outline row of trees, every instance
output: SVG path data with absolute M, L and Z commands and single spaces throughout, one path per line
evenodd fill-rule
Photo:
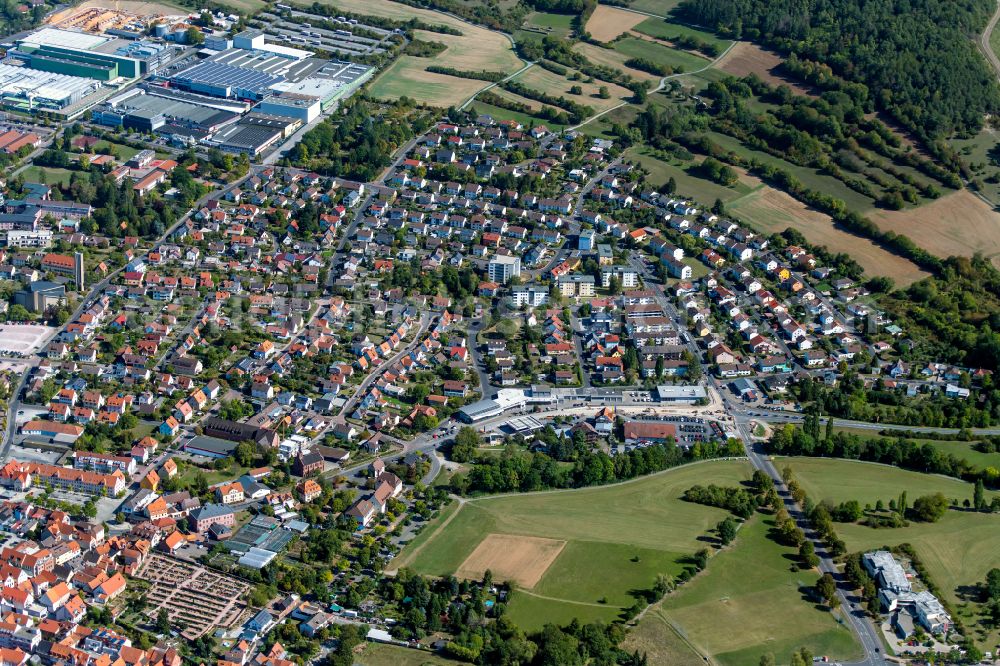
M 687 451 L 669 442 L 635 449 L 612 457 L 601 451 L 591 450 L 575 455 L 571 466 L 564 465 L 548 454 L 540 452 L 527 453 L 510 444 L 498 455 L 476 456 L 472 468 L 467 476 L 454 478 L 452 484 L 458 492 L 471 493 L 525 492 L 553 488 L 569 488 L 602 485 L 646 475 L 695 460 L 742 454 L 742 447 L 737 451 L 726 446 L 705 444 Z M 459 450 L 468 451 L 464 446 Z
M 909 439 L 884 437 L 865 438 L 851 433 L 839 432 L 819 439 L 804 428 L 787 425 L 776 430 L 766 444 L 768 452 L 777 455 L 795 455 L 852 459 L 886 464 L 923 473 L 942 474 L 974 482 L 978 481 L 993 488 L 1000 480 L 1000 472 L 990 466 L 981 470 L 952 454 L 943 452 L 931 443 L 920 443 Z M 984 499 L 979 508 L 984 511 L 986 507 Z

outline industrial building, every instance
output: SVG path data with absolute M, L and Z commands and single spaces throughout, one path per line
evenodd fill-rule
M 173 54 L 173 47 L 145 41 L 130 41 L 85 33 L 44 27 L 16 41 L 16 47 L 7 51 L 7 61 L 0 63 L 0 103 L 5 107 L 24 112 L 42 111 L 69 118 L 76 117 L 114 92 L 117 85 L 156 71 Z
M 147 41 L 133 41 L 52 28 L 43 28 L 17 41 L 17 48 L 11 55 L 25 61 L 29 67 L 43 71 L 94 79 L 101 81 L 114 81 L 120 77 L 130 79 L 153 73 L 173 52 L 171 47 Z
M 256 110 L 265 114 L 295 118 L 306 124 L 333 108 L 335 104 L 351 94 L 374 74 L 374 67 L 345 62 L 323 60 L 313 57 L 312 52 L 265 43 L 263 34 L 256 31 L 246 31 L 234 37 L 233 46 L 168 77 L 169 85 L 190 92 L 220 98 L 246 100 L 260 103 Z
M 100 83 L 94 80 L 0 63 L 0 103 L 9 108 L 27 112 L 38 110 L 58 112 L 78 103 L 88 96 L 100 90 Z
M 234 153 L 246 153 L 252 157 L 260 154 L 279 141 L 283 136 L 283 128 L 245 122 L 241 121 L 218 132 L 210 139 L 205 142 L 209 145 L 216 147 L 225 152 Z
M 347 62 L 331 61 L 307 77 L 296 81 L 287 81 L 271 87 L 275 94 L 264 99 L 258 107 L 261 112 L 298 118 L 307 123 L 333 108 L 336 103 L 349 96 L 374 74 L 374 68 Z
M 94 110 L 92 117 L 94 122 L 111 126 L 120 126 L 141 131 L 156 131 L 166 135 L 179 134 L 193 136 L 199 140 L 238 120 L 240 116 L 236 113 L 177 100 L 171 100 L 139 90 L 134 90 L 111 100 Z

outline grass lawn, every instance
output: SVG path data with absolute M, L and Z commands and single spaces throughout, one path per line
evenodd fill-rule
M 429 652 L 391 645 L 369 643 L 364 648 L 362 652 L 355 658 L 354 663 L 363 666 L 453 666 L 462 663 L 441 657 Z
M 835 616 L 803 596 L 803 589 L 814 585 L 819 575 L 814 571 L 793 571 L 790 559 L 794 551 L 769 539 L 766 533 L 773 523 L 770 516 L 756 515 L 742 527 L 734 546 L 720 553 L 709 562 L 706 572 L 664 599 L 661 610 L 664 617 L 677 626 L 693 645 L 711 655 L 723 666 L 756 666 L 763 654 L 772 653 L 779 663 L 786 663 L 792 651 L 803 645 L 817 654 L 846 660 L 860 655 L 851 631 L 840 624 Z
M 41 183 L 44 179 L 44 183 L 50 185 L 63 184 L 67 184 L 75 171 L 61 168 L 41 167 L 35 165 L 31 165 L 24 169 L 20 174 L 24 181 L 28 182 Z
M 616 123 L 627 127 L 632 123 L 638 114 L 638 107 L 634 105 L 627 105 L 613 110 L 586 124 L 580 127 L 579 131 L 589 136 L 593 137 L 614 139 L 613 127 Z
M 204 474 L 209 486 L 226 481 L 237 479 L 245 473 L 250 468 L 242 467 L 234 463 L 230 468 L 223 470 L 205 469 L 189 464 L 184 466 L 179 472 L 177 478 L 180 487 L 185 488 L 192 486 L 197 475 L 200 471 Z
M 637 651 L 647 655 L 650 664 L 669 664 L 673 666 L 702 666 L 706 661 L 685 640 L 665 617 L 659 607 L 649 610 L 640 622 L 628 635 L 621 648 L 629 652 Z
M 980 179 L 985 194 L 994 201 L 1000 200 L 1000 183 L 992 184 L 985 182 L 985 178 L 1000 171 L 1000 167 L 992 164 L 987 152 L 997 147 L 1000 142 L 1000 136 L 992 128 L 985 128 L 972 138 L 953 138 L 948 141 L 951 147 L 960 153 L 966 161 L 974 166 L 973 170 Z M 991 44 L 997 44 L 1000 40 L 1000 29 L 994 31 L 992 35 Z
M 541 595 L 574 601 L 593 603 L 605 596 L 608 604 L 623 607 L 629 605 L 635 600 L 627 591 L 649 588 L 659 573 L 669 573 L 676 576 L 683 570 L 682 560 L 685 554 L 650 548 L 640 548 L 630 544 L 610 543 L 580 540 L 567 543 L 558 559 L 559 568 L 553 567 L 532 591 Z M 615 589 L 608 594 L 606 568 L 610 565 L 614 566 Z
M 860 211 L 869 210 L 874 204 L 874 200 L 849 188 L 841 181 L 821 173 L 817 169 L 804 168 L 781 158 L 744 146 L 738 139 L 713 131 L 709 131 L 704 133 L 716 144 L 745 158 L 754 157 L 766 164 L 770 164 L 791 173 L 807 187 L 820 191 L 844 201 L 850 209 Z
M 501 108 L 488 104 L 482 102 L 477 99 L 469 106 L 478 114 L 487 114 L 498 120 L 514 120 L 523 124 L 526 129 L 535 126 L 543 124 L 551 130 L 557 131 L 563 129 L 564 125 L 553 123 L 528 114 Z
M 693 36 L 703 41 L 717 46 L 720 52 L 728 47 L 732 42 L 718 37 L 712 33 L 657 18 L 649 18 L 635 27 L 635 31 L 663 40 L 673 41 L 680 37 Z
M 682 492 L 696 483 L 732 485 L 748 478 L 751 469 L 744 461 L 716 461 L 685 466 L 629 482 L 605 487 L 471 499 L 453 513 L 449 509 L 410 544 L 393 563 L 394 567 L 407 566 L 422 574 L 443 575 L 456 572 L 484 538 L 491 534 L 518 535 L 562 540 L 567 543 L 530 592 L 546 599 L 523 592 L 515 597 L 510 609 L 525 628 L 539 626 L 549 615 L 572 617 L 574 612 L 614 619 L 621 607 L 632 604 L 630 591 L 650 588 L 658 573 L 680 571 L 680 560 L 705 544 L 698 540 L 726 515 L 722 510 L 681 501 Z
M 677 184 L 677 192 L 680 196 L 687 197 L 709 204 L 718 198 L 725 203 L 735 200 L 753 191 L 755 187 L 740 181 L 731 186 L 721 185 L 691 173 L 690 169 L 695 165 L 695 161 L 687 162 L 676 160 L 668 162 L 654 156 L 652 149 L 642 146 L 629 148 L 626 152 L 627 159 L 636 161 L 650 172 L 649 181 L 657 186 L 664 185 L 672 176 Z
M 991 466 L 1000 468 L 1000 453 L 986 453 L 976 450 L 974 442 L 912 438 L 908 440 L 923 445 L 928 444 L 940 452 L 953 455 L 968 462 L 972 465 L 981 468 Z M 850 433 L 866 439 L 876 439 L 884 436 L 869 430 L 835 427 L 835 430 Z
M 689 72 L 703 68 L 711 62 L 706 58 L 700 57 L 686 51 L 671 48 L 662 44 L 632 37 L 627 37 L 615 43 L 614 48 L 628 58 L 643 58 L 658 64 L 671 67 L 678 71 Z
M 573 50 L 581 54 L 593 63 L 617 69 L 630 76 L 640 81 L 644 80 L 652 82 L 654 88 L 659 82 L 661 77 L 656 75 L 626 66 L 624 62 L 631 57 L 613 48 L 607 48 L 584 42 L 579 42 L 573 45 Z
M 839 459 L 794 457 L 790 458 L 778 458 L 775 463 L 779 468 L 790 466 L 809 496 L 815 501 L 826 500 L 836 504 L 853 498 L 863 504 L 874 503 L 880 499 L 887 504 L 889 500 L 897 498 L 901 492 L 907 492 L 910 504 L 918 496 L 942 491 L 948 498 L 972 499 L 973 485 L 954 478 L 913 472 L 886 465 Z M 987 493 L 989 499 L 993 494 Z
M 680 4 L 681 0 L 633 0 L 627 4 L 629 8 L 642 12 L 662 16 L 666 16 Z
M 913 546 L 948 602 L 956 608 L 969 628 L 976 626 L 977 604 L 966 602 L 961 595 L 962 589 L 983 581 L 988 570 L 1000 564 L 997 554 L 1000 550 L 1000 515 L 951 510 L 937 523 L 910 522 L 907 527 L 896 529 L 873 529 L 857 524 L 838 524 L 835 530 L 851 552 L 909 543 Z M 960 501 L 973 495 L 972 485 L 958 480 L 912 472 L 874 464 L 828 459 L 788 458 L 779 460 L 778 465 L 789 464 L 812 499 L 838 501 L 854 497 L 863 503 L 883 499 L 886 503 L 905 489 L 910 503 L 918 496 L 939 491 Z M 1000 640 L 1000 635 L 995 629 L 982 632 L 973 631 L 982 649 L 993 649 Z
M 139 150 L 130 146 L 118 143 L 114 143 L 104 140 L 99 140 L 93 147 L 95 153 L 102 153 L 112 146 L 116 147 L 116 152 L 118 156 L 118 160 L 123 163 L 126 162 L 139 152 Z
M 532 12 L 525 18 L 524 25 L 530 27 L 540 28 L 551 34 L 564 38 L 569 35 L 572 29 L 573 15 L 542 12 Z
M 546 624 L 554 624 L 565 626 L 575 618 L 582 624 L 599 621 L 609 624 L 619 617 L 620 609 L 611 605 L 583 604 L 538 597 L 525 590 L 516 590 L 508 606 L 508 614 L 519 627 L 529 632 L 539 630 Z

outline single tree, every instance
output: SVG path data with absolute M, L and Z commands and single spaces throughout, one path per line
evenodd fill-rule
M 737 522 L 731 517 L 727 517 L 717 525 L 717 530 L 720 540 L 723 545 L 728 545 L 735 539 L 737 532 Z

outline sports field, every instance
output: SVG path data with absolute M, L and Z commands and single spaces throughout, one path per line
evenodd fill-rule
M 1000 515 L 978 513 L 961 510 L 950 510 L 938 523 L 910 522 L 909 526 L 897 529 L 873 529 L 855 524 L 837 524 L 836 531 L 851 552 L 908 542 L 912 544 L 942 591 L 951 603 L 958 603 L 958 588 L 982 581 L 989 569 L 1000 565 Z M 906 490 L 909 503 L 921 495 L 942 491 L 949 499 L 972 499 L 973 485 L 955 479 L 906 471 L 876 464 L 833 459 L 781 458 L 775 463 L 780 467 L 789 464 L 802 486 L 814 501 L 828 500 L 835 503 L 856 498 L 861 504 L 873 503 L 880 499 L 887 503 Z
M 634 603 L 630 591 L 649 589 L 659 573 L 680 573 L 683 559 L 705 545 L 698 540 L 726 515 L 724 511 L 681 501 L 683 491 L 698 483 L 736 484 L 750 476 L 750 466 L 742 461 L 716 461 L 689 465 L 621 484 L 597 488 L 478 498 L 447 510 L 392 562 L 393 568 L 408 567 L 427 575 L 447 575 L 465 570 L 479 572 L 487 562 L 497 578 L 499 569 L 510 568 L 513 560 L 531 561 L 533 584 L 524 584 L 515 595 L 509 610 L 518 624 L 530 630 L 561 617 L 613 620 L 622 608 Z M 539 572 L 543 548 L 554 548 L 558 542 L 565 542 L 554 558 Z
M 462 35 L 449 35 L 419 30 L 413 31 L 416 39 L 444 43 L 448 48 L 433 58 L 401 57 L 387 69 L 378 75 L 371 85 L 371 95 L 376 98 L 395 99 L 405 95 L 421 103 L 442 107 L 460 104 L 476 92 L 487 86 L 488 82 L 447 76 L 424 71 L 428 64 L 464 70 L 484 70 L 514 72 L 524 64 L 514 53 L 511 42 L 500 33 L 470 24 L 440 12 L 416 8 L 386 0 L 337 0 L 336 6 L 352 13 L 402 20 L 417 18 L 431 24 L 447 25 L 461 31 Z
M 808 647 L 817 655 L 827 655 L 834 659 L 848 660 L 861 655 L 852 633 L 838 622 L 834 615 L 803 597 L 803 589 L 814 585 L 819 575 L 814 571 L 793 571 L 793 550 L 778 544 L 766 536 L 773 522 L 769 516 L 756 515 L 741 528 L 734 546 L 721 552 L 711 560 L 706 571 L 664 599 L 661 608 L 654 610 L 666 621 L 675 625 L 694 647 L 710 655 L 723 666 L 756 666 L 763 654 L 772 653 L 779 664 L 787 663 L 792 651 L 802 646 Z M 648 622 L 658 622 L 654 615 Z M 670 627 L 661 627 L 661 633 Z

